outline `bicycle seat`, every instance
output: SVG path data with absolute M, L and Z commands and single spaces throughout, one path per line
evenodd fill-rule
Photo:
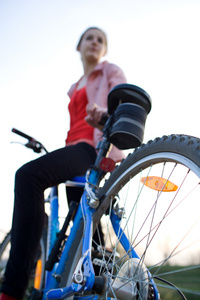
M 142 107 L 146 110 L 147 114 L 150 112 L 151 108 L 151 99 L 147 92 L 140 88 L 140 87 L 130 84 L 121 84 L 116 86 L 112 89 L 108 95 L 108 113 L 111 115 L 116 109 L 119 104 L 125 103 L 129 103 L 136 104 Z

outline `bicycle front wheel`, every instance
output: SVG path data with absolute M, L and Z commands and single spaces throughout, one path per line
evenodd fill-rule
M 92 256 L 96 276 L 100 275 L 109 278 L 103 292 L 98 294 L 94 292 L 89 295 L 76 296 L 75 298 L 88 297 L 87 299 L 160 299 L 187 299 L 199 299 L 200 293 L 199 283 L 200 271 L 200 203 L 199 199 L 200 191 L 200 139 L 183 135 L 171 135 L 156 139 L 138 148 L 121 163 L 110 176 L 99 192 L 100 205 L 94 216 L 94 228 L 96 228 L 100 221 L 103 225 L 104 241 L 100 238 L 92 241 L 96 246 Z M 67 268 L 63 278 L 63 284 L 71 284 L 72 275 L 81 254 L 81 232 L 79 236 L 75 239 L 69 259 L 66 263 Z M 113 228 L 111 224 L 114 215 L 118 218 L 120 226 Z M 152 282 L 155 282 L 160 294 L 157 298 Z M 124 242 L 125 234 L 128 242 Z M 137 254 L 133 256 L 133 249 Z
M 122 287 L 129 282 L 133 282 L 133 286 L 138 290 L 137 299 L 154 299 L 155 296 L 150 283 L 153 279 L 156 283 L 162 299 L 185 299 L 184 293 L 190 299 L 199 299 L 200 293 L 199 281 L 200 271 L 200 168 L 200 139 L 182 135 L 173 135 L 155 139 L 135 150 L 113 173 L 100 191 L 99 196 L 102 203 L 97 212 L 96 219 L 104 218 L 105 249 L 110 247 L 112 251 L 109 260 L 104 259 L 101 269 L 101 273 L 110 273 L 112 277 L 113 297 L 117 297 L 118 291 L 114 292 L 115 281 L 119 281 Z M 110 225 L 112 207 L 119 216 L 121 230 L 115 230 L 115 234 Z M 129 249 L 122 247 L 123 232 L 129 240 Z M 130 255 L 132 248 L 137 252 L 138 258 L 134 259 Z M 103 216 L 102 211 L 107 211 L 107 216 Z M 115 256 L 119 253 L 119 258 Z

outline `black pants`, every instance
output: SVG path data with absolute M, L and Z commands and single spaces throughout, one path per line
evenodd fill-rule
M 24 165 L 16 172 L 15 183 L 15 199 L 14 208 L 12 229 L 11 250 L 5 274 L 5 279 L 2 285 L 1 291 L 18 299 L 22 299 L 28 284 L 28 280 L 31 272 L 33 262 L 36 255 L 43 229 L 45 219 L 44 206 L 44 190 L 79 175 L 84 175 L 88 168 L 94 163 L 96 156 L 96 152 L 93 147 L 85 143 L 81 143 L 76 145 L 63 148 L 50 153 L 39 158 Z

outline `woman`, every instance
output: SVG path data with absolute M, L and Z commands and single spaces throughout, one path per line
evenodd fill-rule
M 16 172 L 15 183 L 15 199 L 12 230 L 12 246 L 5 274 L 5 279 L 2 284 L 0 300 L 6 300 L 23 299 L 34 260 L 42 233 L 44 224 L 44 199 L 43 194 L 44 190 L 51 186 L 57 185 L 78 175 L 84 175 L 86 171 L 95 160 L 96 156 L 96 152 L 95 147 L 102 134 L 100 130 L 99 122 L 102 116 L 107 111 L 107 96 L 109 92 L 115 85 L 126 82 L 126 79 L 122 71 L 115 65 L 105 62 L 101 62 L 102 57 L 106 54 L 107 48 L 107 39 L 105 34 L 100 28 L 92 27 L 86 30 L 82 35 L 78 44 L 77 49 L 80 53 L 83 66 L 83 75 L 79 81 L 72 86 L 68 93 L 70 99 L 69 110 L 71 119 L 69 132 L 66 141 L 66 147 L 55 151 L 41 157 L 24 165 Z M 114 147 L 113 147 L 109 155 L 117 162 L 123 158 L 123 153 Z

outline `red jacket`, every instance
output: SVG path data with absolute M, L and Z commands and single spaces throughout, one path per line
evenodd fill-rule
M 111 89 L 115 86 L 119 84 L 127 82 L 126 78 L 122 70 L 117 66 L 106 61 L 102 63 L 98 64 L 88 77 L 86 88 L 88 103 L 96 103 L 99 107 L 107 108 L 107 96 Z M 109 154 L 109 155 L 113 160 L 118 161 L 125 157 L 124 153 L 120 150 L 113 146 Z M 96 128 L 94 130 L 94 146 L 96 146 L 98 141 L 102 138 L 102 132 Z M 73 84 L 68 92 L 69 97 L 72 95 L 76 87 L 77 83 Z

